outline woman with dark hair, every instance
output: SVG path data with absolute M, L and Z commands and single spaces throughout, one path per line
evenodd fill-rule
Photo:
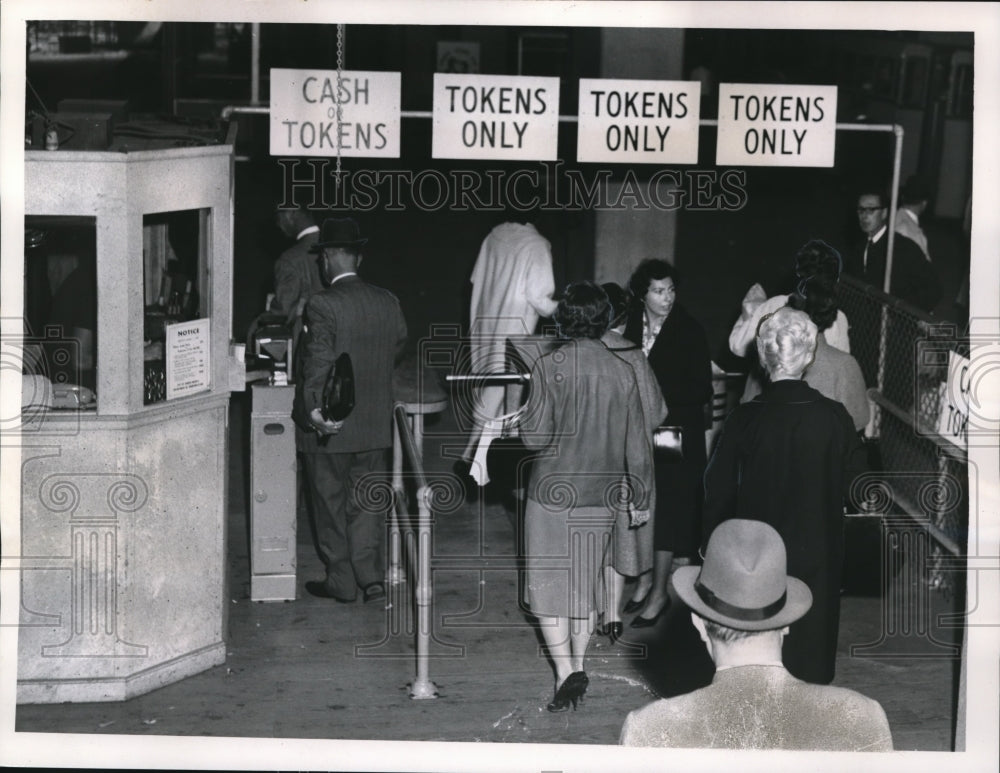
M 643 610 L 631 623 L 633 628 L 653 626 L 669 604 L 667 585 L 674 555 L 695 555 L 700 541 L 701 502 L 703 498 L 702 477 L 706 461 L 705 434 L 705 407 L 712 395 L 711 359 L 703 327 L 676 301 L 676 271 L 664 260 L 652 259 L 640 263 L 630 279 L 630 290 L 636 302 L 626 322 L 625 337 L 641 346 L 656 377 L 668 410 L 664 424 L 681 428 L 682 460 L 656 458 L 655 470 L 656 509 L 653 517 L 654 563 L 651 587 L 645 598 L 633 595 L 625 611 Z
M 833 318 L 820 327 L 825 341 L 833 347 L 845 352 L 850 352 L 848 319 L 837 307 L 835 295 L 836 286 L 843 268 L 841 254 L 824 240 L 812 239 L 803 245 L 795 255 L 794 277 L 795 287 L 792 294 L 777 295 L 767 298 L 760 284 L 753 285 L 743 299 L 741 315 L 734 325 L 729 338 L 730 349 L 735 355 L 743 357 L 753 353 L 753 344 L 761 319 L 781 307 L 787 305 L 794 294 L 802 289 L 804 282 L 809 282 L 814 295 L 814 302 L 822 298 L 828 312 Z
M 863 446 L 843 405 L 824 396 L 800 379 L 812 361 L 818 336 L 817 327 L 803 311 L 782 307 L 761 321 L 757 342 L 758 354 L 770 381 L 757 398 L 736 408 L 727 419 L 705 475 L 705 542 L 719 523 L 732 517 L 766 521 L 781 534 L 787 549 L 789 573 L 804 580 L 812 592 L 814 605 L 804 617 L 792 624 L 783 647 L 783 664 L 796 678 L 825 685 L 833 680 L 839 619 L 839 600 L 843 554 L 843 510 L 852 480 L 865 469 Z
M 525 602 L 540 622 L 540 629 L 556 671 L 556 692 L 547 710 L 564 711 L 581 700 L 589 682 L 582 663 L 594 625 L 602 559 L 608 546 L 617 511 L 628 507 L 640 512 L 648 507 L 648 492 L 642 484 L 651 477 L 651 456 L 634 372 L 626 362 L 610 353 L 599 339 L 610 322 L 610 305 L 605 291 L 591 281 L 569 284 L 553 316 L 564 344 L 540 357 L 532 367 L 529 393 L 520 427 L 522 442 L 535 453 L 529 479 L 524 519 L 526 564 Z
M 652 585 L 653 549 L 653 525 L 649 522 L 649 511 L 639 513 L 620 511 L 616 518 L 612 548 L 605 557 L 603 622 L 597 629 L 599 634 L 609 636 L 613 644 L 621 636 L 623 629 L 619 609 L 626 577 L 638 577 L 634 596 L 644 598 Z M 629 293 L 615 283 L 602 284 L 612 304 L 612 326 L 600 339 L 610 351 L 631 365 L 638 385 L 648 439 L 652 442 L 654 431 L 666 417 L 667 409 L 656 376 L 640 346 L 622 336 L 631 302 Z M 649 510 L 655 509 L 655 491 L 651 485 Z

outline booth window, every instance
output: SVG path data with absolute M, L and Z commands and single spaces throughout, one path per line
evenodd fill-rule
M 165 343 L 168 326 L 209 316 L 207 279 L 208 231 L 209 209 L 196 209 L 147 214 L 143 218 L 144 294 L 144 405 L 166 400 L 167 375 L 165 360 Z
M 96 220 L 92 217 L 52 216 L 27 216 L 25 220 L 24 320 L 25 340 L 23 370 L 26 376 L 49 381 L 52 389 L 35 389 L 33 393 L 43 397 L 48 407 L 72 409 L 92 409 L 96 407 L 97 335 Z

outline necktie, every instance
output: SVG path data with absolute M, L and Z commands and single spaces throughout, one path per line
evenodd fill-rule
M 869 237 L 866 242 L 863 258 L 863 265 L 865 272 L 867 269 L 867 264 L 869 249 L 873 243 L 871 237 Z

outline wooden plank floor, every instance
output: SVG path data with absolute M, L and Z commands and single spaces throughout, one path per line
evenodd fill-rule
M 285 603 L 254 603 L 249 600 L 249 573 L 241 458 L 245 397 L 234 398 L 232 427 L 233 477 L 229 539 L 230 599 L 226 664 L 123 703 L 25 705 L 17 707 L 16 731 L 32 732 L 284 738 L 475 741 L 518 743 L 615 744 L 625 713 L 655 698 L 693 690 L 711 680 L 712 666 L 681 604 L 677 603 L 655 628 L 632 632 L 614 647 L 601 637 L 593 639 L 586 667 L 592 683 L 585 702 L 576 713 L 549 714 L 544 707 L 552 695 L 553 677 L 536 626 L 518 604 L 514 518 L 500 502 L 468 503 L 437 515 L 435 524 L 434 631 L 430 676 L 441 692 L 437 700 L 410 700 L 406 687 L 415 671 L 411 615 L 407 611 L 409 585 L 393 586 L 387 603 L 343 605 L 304 594 L 303 582 L 322 575 L 306 522 L 298 525 L 298 600 Z M 914 614 L 905 606 L 927 602 L 921 620 L 935 621 L 937 613 L 952 611 L 958 602 L 942 593 L 919 593 L 920 573 L 902 570 L 885 596 L 844 596 L 836 684 L 856 689 L 880 701 L 887 712 L 897 749 L 939 751 L 952 749 L 954 692 L 959 660 L 945 647 L 958 637 L 955 629 L 912 630 L 870 651 L 883 657 L 862 656 L 851 648 L 879 642 L 886 617 Z M 431 480 L 449 467 L 440 457 L 438 440 L 427 438 L 427 468 Z

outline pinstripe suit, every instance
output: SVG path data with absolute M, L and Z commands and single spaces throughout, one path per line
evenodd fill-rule
M 304 314 L 303 359 L 296 399 L 306 415 L 321 404 L 323 386 L 332 363 L 344 351 L 352 358 L 355 381 L 355 408 L 345 420 L 342 429 L 321 445 L 315 433 L 297 427 L 297 446 L 304 455 L 316 529 L 317 547 L 326 568 L 326 588 L 340 598 L 355 598 L 357 588 L 383 581 L 382 554 L 384 523 L 384 509 L 366 506 L 369 475 L 386 473 L 386 450 L 392 444 L 392 374 L 395 361 L 407 341 L 406 325 L 397 298 L 387 291 L 364 282 L 351 273 L 337 279 L 328 288 L 309 297 Z

